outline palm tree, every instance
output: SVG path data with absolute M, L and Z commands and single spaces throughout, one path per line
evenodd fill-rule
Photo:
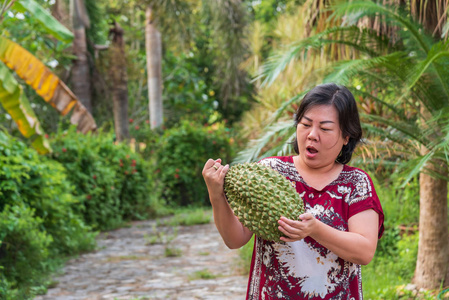
M 114 21 L 110 30 L 110 35 L 112 35 L 112 42 L 109 48 L 110 64 L 109 72 L 112 83 L 112 93 L 113 107 L 115 131 L 117 141 L 121 141 L 129 139 L 128 105 L 128 89 L 127 66 L 125 51 L 124 35 L 124 31 L 120 25 L 115 21 Z
M 147 66 L 149 106 L 149 112 L 151 128 L 154 129 L 161 127 L 163 123 L 163 114 L 162 91 L 162 46 L 161 35 L 154 23 L 153 14 L 153 9 L 149 5 L 146 10 L 145 31 L 146 50 Z
M 420 288 L 434 289 L 449 284 L 449 234 L 448 229 L 447 190 L 449 154 L 449 80 L 449 42 L 436 39 L 425 33 L 424 28 L 399 11 L 397 6 L 385 6 L 369 1 L 356 1 L 333 6 L 333 18 L 344 18 L 345 22 L 344 26 L 332 27 L 316 35 L 293 44 L 284 52 L 272 58 L 265 66 L 264 76 L 266 82 L 272 82 L 292 60 L 300 55 L 306 55 L 308 48 L 322 49 L 326 45 L 347 45 L 361 54 L 361 58 L 338 62 L 325 80 L 350 85 L 355 78 L 363 88 L 354 91 L 358 98 L 380 104 L 384 111 L 382 115 L 372 114 L 362 114 L 363 119 L 370 122 L 365 126 L 371 137 L 377 136 L 387 143 L 377 145 L 379 155 L 391 155 L 392 144 L 402 162 L 398 165 L 407 173 L 405 182 L 418 175 L 420 184 L 420 198 L 419 245 L 414 282 Z M 267 155 L 284 153 L 290 149 L 283 144 L 279 144 L 268 152 L 261 151 L 267 143 L 274 140 L 286 141 L 295 133 L 290 124 L 276 121 L 299 97 L 295 97 L 283 105 L 272 118 L 272 123 L 263 136 L 253 143 L 253 147 L 241 153 L 239 160 L 254 160 Z M 383 35 L 379 28 L 361 28 L 360 24 L 367 24 L 376 18 L 380 17 L 391 35 Z M 382 94 L 389 95 L 389 101 L 377 95 Z M 440 28 L 448 28 L 444 24 L 440 24 Z
M 86 33 L 86 29 L 90 27 L 90 20 L 83 0 L 72 0 L 73 21 L 73 30 L 74 34 L 73 47 L 73 51 L 76 58 L 74 61 L 71 72 L 72 79 L 71 77 L 72 88 L 74 92 L 90 113 L 92 113 L 91 90 L 91 77 L 90 66 L 88 56 Z

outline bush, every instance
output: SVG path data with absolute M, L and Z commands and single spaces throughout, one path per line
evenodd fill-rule
M 229 162 L 234 154 L 233 143 L 228 130 L 223 126 L 217 123 L 211 126 L 207 125 L 203 126 L 192 122 L 182 121 L 179 126 L 166 130 L 160 140 L 156 155 L 155 173 L 157 174 L 158 182 L 158 195 L 167 201 L 168 204 L 185 206 L 190 205 L 203 205 L 209 203 L 207 199 L 207 190 L 201 173 L 204 165 L 208 158 L 222 158 L 223 163 Z
M 156 213 L 159 205 L 153 197 L 152 182 L 149 170 L 149 165 L 137 154 L 132 152 L 128 145 L 114 143 L 113 135 L 100 132 L 96 134 L 78 134 L 72 126 L 68 131 L 59 133 L 52 141 L 53 152 L 51 158 L 63 164 L 67 171 L 69 181 L 75 186 L 74 194 L 80 203 L 78 210 L 84 217 L 85 221 L 96 229 L 106 230 L 118 227 L 125 219 L 144 218 Z
M 6 205 L 0 215 L 0 265 L 2 269 L 3 277 L 13 286 L 29 286 L 42 273 L 46 273 L 46 263 L 49 253 L 49 247 L 52 242 L 52 238 L 45 232 L 41 230 L 43 221 L 39 217 L 35 217 L 32 209 L 23 204 L 19 204 L 14 206 Z M 5 295 L 9 286 L 4 286 L 1 289 Z
M 34 150 L 29 148 L 23 143 L 1 132 L 0 134 L 0 213 L 7 205 L 11 206 L 24 205 L 34 210 L 34 215 L 42 220 L 40 228 L 52 237 L 51 255 L 64 254 L 71 254 L 86 250 L 92 249 L 95 243 L 94 236 L 83 222 L 81 218 L 73 212 L 72 207 L 77 204 L 72 196 L 72 187 L 66 179 L 64 168 L 59 164 L 39 155 Z

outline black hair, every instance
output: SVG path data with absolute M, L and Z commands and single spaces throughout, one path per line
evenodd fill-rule
M 342 147 L 341 151 L 336 161 L 343 164 L 346 164 L 350 161 L 357 144 L 361 141 L 362 135 L 362 129 L 356 103 L 353 95 L 346 87 L 332 83 L 318 85 L 308 92 L 301 101 L 294 117 L 294 125 L 296 129 L 299 122 L 308 110 L 315 106 L 322 105 L 333 105 L 336 109 L 338 113 L 338 118 L 343 137 L 349 137 L 348 143 Z M 299 152 L 296 135 L 293 141 L 293 146 L 296 153 L 299 154 Z

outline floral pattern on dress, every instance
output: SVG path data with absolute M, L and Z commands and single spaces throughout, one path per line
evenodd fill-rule
M 337 299 L 358 300 L 363 299 L 361 280 L 361 269 L 360 265 L 343 260 L 310 237 L 291 243 L 277 242 L 270 242 L 256 236 L 255 247 L 248 287 L 247 299 Z M 348 231 L 348 220 L 351 214 L 351 207 L 355 207 L 355 212 L 364 209 L 368 209 L 378 204 L 377 211 L 382 212 L 378 199 L 368 175 L 359 169 L 345 166 L 337 179 L 322 190 L 318 191 L 308 186 L 295 168 L 292 157 L 271 157 L 263 159 L 260 163 L 269 166 L 277 171 L 292 182 L 304 202 L 306 211 L 314 215 L 317 219 L 330 226 L 342 231 Z M 383 213 L 381 218 L 383 222 Z

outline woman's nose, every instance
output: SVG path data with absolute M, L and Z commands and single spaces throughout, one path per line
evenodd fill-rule
M 310 140 L 314 141 L 318 141 L 318 133 L 316 128 L 312 127 L 311 127 L 307 138 Z

